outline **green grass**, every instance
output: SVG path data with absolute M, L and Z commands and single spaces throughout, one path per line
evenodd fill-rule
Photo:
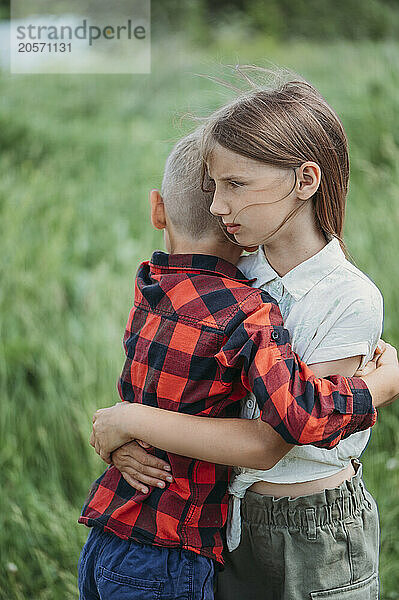
M 217 48 L 187 47 L 174 38 L 154 43 L 152 76 L 12 76 L 4 74 L 0 76 L 0 247 L 1 251 L 0 328 L 1 451 L 0 599 L 69 600 L 76 598 L 76 563 L 88 530 L 76 522 L 89 484 L 103 469 L 88 443 L 91 416 L 95 409 L 117 401 L 115 384 L 123 362 L 121 339 L 132 298 L 132 285 L 137 263 L 163 244 L 159 235 L 149 226 L 147 204 L 148 189 L 159 186 L 164 162 L 173 142 L 193 126 L 191 120 L 179 118 L 188 111 L 204 114 L 229 98 L 229 94 L 207 79 L 196 77 L 193 73 L 219 73 L 218 63 L 255 62 L 262 64 L 267 60 L 298 70 L 319 88 L 342 118 L 350 139 L 352 173 L 346 232 L 349 249 L 358 266 L 370 275 L 385 295 L 385 338 L 399 346 L 398 223 L 399 131 L 396 124 L 399 107 L 399 46 L 392 43 L 344 43 L 316 46 L 298 42 L 281 47 L 261 38 L 249 38 L 232 27 L 222 30 Z M 399 479 L 399 406 L 383 410 L 364 458 L 366 483 L 379 502 L 382 524 L 381 568 L 385 600 L 399 599 L 399 505 L 398 501 Z

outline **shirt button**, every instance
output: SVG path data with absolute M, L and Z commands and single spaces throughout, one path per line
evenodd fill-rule
M 279 333 L 277 331 L 273 330 L 271 334 L 271 338 L 275 341 L 277 341 L 279 338 Z

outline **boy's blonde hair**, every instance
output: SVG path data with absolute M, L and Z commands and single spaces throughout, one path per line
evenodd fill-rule
M 172 223 L 180 233 L 196 240 L 206 237 L 217 236 L 224 239 L 217 217 L 213 216 L 209 211 L 213 198 L 213 193 L 202 190 L 203 161 L 200 150 L 200 145 L 202 130 L 198 129 L 180 140 L 174 147 L 167 159 L 161 188 L 161 192 L 167 213 Z

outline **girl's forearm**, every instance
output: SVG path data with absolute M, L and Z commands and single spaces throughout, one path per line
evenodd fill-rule
M 142 440 L 158 448 L 180 455 L 219 464 L 264 469 L 272 468 L 291 448 L 270 426 L 259 419 L 254 420 L 234 418 L 213 418 L 194 416 L 137 404 L 132 404 L 131 416 L 128 416 L 125 425 L 131 436 Z

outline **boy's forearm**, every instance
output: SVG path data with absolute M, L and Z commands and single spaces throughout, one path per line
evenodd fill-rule
M 374 407 L 379 408 L 393 400 L 397 392 L 398 386 L 392 386 L 392 377 L 388 376 L 387 369 L 389 369 L 389 375 L 390 375 L 391 371 L 390 367 L 380 367 L 371 373 L 362 377 L 368 388 L 372 397 Z
M 194 416 L 136 404 L 132 404 L 131 416 L 125 424 L 132 436 L 143 440 L 160 449 L 181 455 L 218 464 L 264 469 L 272 468 L 292 447 L 283 440 L 270 426 L 259 419 L 251 420 L 235 418 L 213 418 Z

